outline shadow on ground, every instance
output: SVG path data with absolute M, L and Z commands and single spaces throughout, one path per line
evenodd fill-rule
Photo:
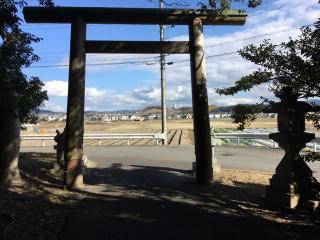
M 53 165 L 53 154 L 25 153 L 27 154 L 21 154 L 19 162 L 19 170 L 21 178 L 17 179 L 11 188 L 0 186 L 0 240 L 23 239 L 41 239 L 52 240 L 57 239 L 61 234 L 61 230 L 65 220 L 65 211 L 68 200 L 65 205 L 60 203 L 64 195 L 57 193 L 61 187 L 61 180 L 50 174 L 50 170 Z
M 264 185 L 239 182 L 234 182 L 232 186 L 219 183 L 209 186 L 202 186 L 195 183 L 194 178 L 189 171 L 166 167 L 144 166 L 136 165 L 124 166 L 120 163 L 111 163 L 110 167 L 104 168 L 89 169 L 85 179 L 87 185 L 81 191 L 70 193 L 61 190 L 61 179 L 51 174 L 50 170 L 53 166 L 53 155 L 47 155 L 40 153 L 25 153 L 19 164 L 25 184 L 14 190 L 1 189 L 0 208 L 7 207 L 4 216 L 13 216 L 14 221 L 9 219 L 1 231 L 6 231 L 5 239 L 113 239 L 176 239 L 271 239 L 318 239 L 320 229 L 311 224 L 301 224 L 286 222 L 280 223 L 266 217 L 269 213 L 259 205 L 259 197 L 264 191 Z M 292 217 L 292 214 L 282 212 L 278 215 Z M 20 231 L 17 236 L 14 231 Z M 277 217 L 277 212 L 272 214 Z M 307 218 L 304 214 L 301 218 Z
M 88 192 L 86 208 L 75 212 L 73 216 L 69 216 L 64 233 L 63 238 L 85 239 L 94 236 L 100 239 L 219 239 L 233 239 L 237 238 L 244 239 L 287 239 L 292 236 L 297 237 L 296 233 L 289 228 L 300 228 L 296 225 L 285 225 L 257 216 L 246 209 L 256 208 L 261 211 L 259 196 L 264 190 L 264 185 L 235 182 L 233 186 L 227 186 L 219 183 L 209 186 L 198 185 L 189 171 L 165 167 L 143 166 L 136 165 L 124 166 L 120 163 L 113 163 L 107 168 L 89 169 L 88 173 L 85 178 L 87 185 L 83 190 Z M 306 231 L 307 227 L 299 230 L 306 234 L 303 239 L 308 239 L 308 233 L 311 239 L 313 233 Z

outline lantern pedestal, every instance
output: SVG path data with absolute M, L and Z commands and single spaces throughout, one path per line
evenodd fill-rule
M 312 204 L 309 200 L 316 200 L 313 190 L 314 179 L 312 176 L 312 171 L 304 161 L 299 154 L 299 151 L 304 147 L 306 143 L 310 141 L 314 138 L 314 134 L 306 133 L 295 135 L 289 135 L 281 133 L 270 134 L 270 138 L 279 143 L 279 146 L 285 150 L 285 155 L 277 167 L 275 173 L 270 180 L 270 185 L 266 187 L 266 198 L 265 198 L 267 205 L 277 207 L 282 207 L 295 208 L 299 205 L 304 206 Z
M 278 113 L 278 128 L 279 132 L 270 134 L 269 137 L 279 144 L 279 146 L 285 150 L 285 155 L 277 167 L 275 173 L 270 180 L 270 185 L 266 187 L 265 202 L 267 206 L 283 208 L 315 208 L 319 205 L 318 192 L 315 188 L 316 180 L 312 175 L 312 171 L 302 158 L 299 153 L 306 145 L 310 141 L 315 138 L 315 134 L 307 133 L 305 131 L 305 113 L 314 110 L 309 103 L 297 101 L 298 95 L 293 94 L 287 89 L 278 96 L 281 100 L 281 102 L 275 103 L 266 108 L 264 112 L 273 112 Z

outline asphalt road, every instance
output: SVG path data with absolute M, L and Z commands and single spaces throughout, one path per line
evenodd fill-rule
M 169 146 L 165 147 L 161 146 L 109 146 L 99 147 L 87 146 L 84 150 L 89 160 L 91 160 L 97 168 L 103 168 L 109 166 L 111 164 L 134 165 L 146 166 L 167 167 L 186 170 L 190 170 L 193 162 L 195 158 L 193 146 Z M 215 149 L 215 156 L 222 168 L 265 172 L 273 172 L 280 161 L 284 154 L 284 150 L 278 149 L 257 148 L 249 147 L 235 147 L 217 146 Z M 52 147 L 26 147 L 21 149 L 22 152 L 52 152 L 54 151 Z M 320 163 L 311 163 L 309 165 L 314 172 L 314 176 L 320 180 Z

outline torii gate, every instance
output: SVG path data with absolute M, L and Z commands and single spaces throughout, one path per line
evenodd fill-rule
M 69 82 L 67 112 L 65 156 L 66 164 L 64 178 L 64 183 L 67 188 L 76 188 L 81 186 L 83 182 L 82 169 L 84 121 L 85 77 L 86 53 L 141 53 L 155 54 L 159 53 L 184 54 L 189 53 L 190 57 L 193 117 L 196 161 L 196 180 L 202 184 L 208 184 L 213 180 L 212 159 L 212 147 L 211 142 L 207 92 L 203 30 L 203 25 L 241 25 L 245 23 L 247 13 L 242 10 L 229 10 L 221 17 L 217 17 L 214 11 L 210 10 L 173 9 L 133 8 L 106 8 L 72 7 L 25 7 L 23 11 L 26 22 L 33 23 L 71 23 L 70 61 L 69 70 Z M 86 41 L 86 24 L 122 24 L 189 25 L 189 41 L 166 41 L 162 42 L 154 41 Z

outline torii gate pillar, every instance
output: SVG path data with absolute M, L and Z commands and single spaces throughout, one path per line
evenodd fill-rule
M 64 185 L 68 188 L 80 188 L 83 183 L 82 167 L 83 145 L 84 123 L 84 110 L 85 88 L 85 63 L 86 53 L 85 49 L 86 33 L 86 23 L 80 18 L 74 18 L 71 24 L 70 58 L 69 71 L 68 100 L 66 125 L 65 140 L 66 140 L 65 147 L 65 160 Z
M 207 88 L 206 83 L 206 76 L 205 55 L 204 46 L 203 27 L 201 19 L 195 18 L 189 26 L 190 61 L 191 67 L 191 84 L 192 92 L 193 114 L 194 133 L 195 145 L 196 167 L 196 176 L 197 182 L 204 184 L 209 184 L 213 180 L 212 157 L 212 152 L 209 117 Z
M 72 23 L 71 35 L 68 97 L 65 158 L 66 162 L 64 183 L 67 188 L 76 188 L 82 185 L 83 180 L 81 163 L 83 152 L 84 114 L 85 80 L 85 53 L 139 53 L 156 54 L 160 53 L 181 54 L 190 53 L 191 77 L 193 109 L 196 164 L 196 180 L 202 184 L 207 184 L 213 181 L 212 158 L 212 148 L 211 143 L 205 66 L 203 31 L 203 25 L 244 25 L 247 14 L 241 10 L 229 10 L 224 13 L 225 16 L 217 16 L 214 10 L 172 9 L 115 8 L 50 7 L 46 8 L 40 7 L 24 7 L 24 15 L 27 22 L 40 23 Z M 189 25 L 189 42 L 165 41 L 161 42 L 147 41 L 86 41 L 86 24 L 134 24 Z

